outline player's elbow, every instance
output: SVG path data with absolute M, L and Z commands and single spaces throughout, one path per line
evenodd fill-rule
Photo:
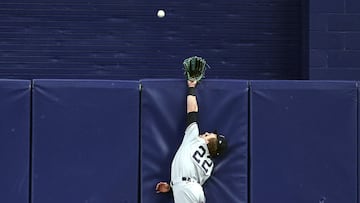
M 198 112 L 198 108 L 194 106 L 188 106 L 187 111 L 187 113 L 194 112 Z

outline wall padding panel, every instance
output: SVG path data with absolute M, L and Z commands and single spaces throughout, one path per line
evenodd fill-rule
M 250 136 L 251 162 L 250 179 L 251 203 L 286 202 L 299 203 L 310 202 L 333 203 L 356 203 L 357 185 L 357 91 L 355 82 L 281 81 L 252 81 L 250 87 Z
M 138 81 L 111 81 L 101 80 L 97 81 L 79 80 L 34 80 L 33 110 L 33 184 L 32 203 L 78 203 L 82 202 L 101 203 L 129 202 L 134 203 L 138 201 L 138 191 L 139 123 L 139 98 Z
M 360 82 L 357 82 L 358 91 L 357 104 L 358 109 L 357 116 L 358 114 L 357 125 L 357 138 L 358 142 L 357 149 L 357 153 L 358 161 L 357 159 L 358 167 L 358 175 L 357 173 L 358 179 L 358 190 L 357 194 L 358 202 L 359 203 L 360 199 L 360 189 L 359 185 L 360 181 L 360 170 L 359 172 L 360 166 L 360 148 L 359 150 L 360 144 L 360 121 L 359 117 L 360 113 Z
M 31 99 L 30 94 L 31 82 L 27 80 L 14 80 L 0 79 L 0 202 L 9 203 L 28 203 L 29 197 L 29 175 L 30 169 L 29 165 L 30 139 L 30 103 Z
M 220 160 L 215 160 L 215 168 L 212 176 L 204 186 L 205 194 L 207 198 L 207 203 L 217 203 L 221 202 L 232 203 L 247 203 L 247 167 L 248 159 L 247 155 L 248 109 L 248 85 L 246 81 L 234 80 L 204 80 L 197 87 L 198 92 L 199 118 L 200 133 L 217 129 L 227 137 L 229 144 L 229 149 L 227 154 Z M 163 80 L 149 79 L 140 81 L 142 85 L 141 102 L 141 180 L 142 185 L 141 192 L 141 202 L 146 203 L 163 203 L 172 202 L 172 194 L 155 194 L 155 186 L 158 181 L 169 181 L 170 177 L 170 169 L 172 159 L 184 135 L 186 114 L 186 81 L 181 79 L 177 80 Z

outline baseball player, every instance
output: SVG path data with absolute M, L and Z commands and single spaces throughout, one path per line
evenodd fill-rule
M 157 193 L 163 193 L 172 190 L 175 203 L 205 203 L 205 198 L 202 186 L 210 176 L 213 170 L 214 166 L 212 159 L 223 153 L 227 146 L 227 143 L 224 136 L 220 135 L 215 132 L 206 132 L 203 134 L 199 135 L 199 129 L 197 121 L 198 107 L 195 88 L 198 82 L 189 80 L 187 82 L 188 87 L 187 100 L 187 126 L 183 140 L 173 159 L 171 167 L 171 179 L 170 183 L 162 182 L 157 183 L 156 188 Z

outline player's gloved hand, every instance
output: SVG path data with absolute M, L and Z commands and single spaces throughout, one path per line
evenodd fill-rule
M 157 182 L 156 188 L 156 192 L 159 193 L 165 193 L 170 191 L 170 185 L 168 183 L 164 182 L 159 182 L 158 184 Z
M 199 81 L 203 78 L 205 77 L 205 71 L 207 67 L 209 67 L 206 62 L 205 59 L 202 58 L 197 56 L 193 56 L 188 58 L 183 61 L 184 71 L 185 76 L 187 80 L 196 81 L 198 82 Z

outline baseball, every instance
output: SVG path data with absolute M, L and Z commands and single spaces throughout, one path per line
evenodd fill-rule
M 157 15 L 160 19 L 161 18 L 165 17 L 165 11 L 163 10 L 158 10 Z

